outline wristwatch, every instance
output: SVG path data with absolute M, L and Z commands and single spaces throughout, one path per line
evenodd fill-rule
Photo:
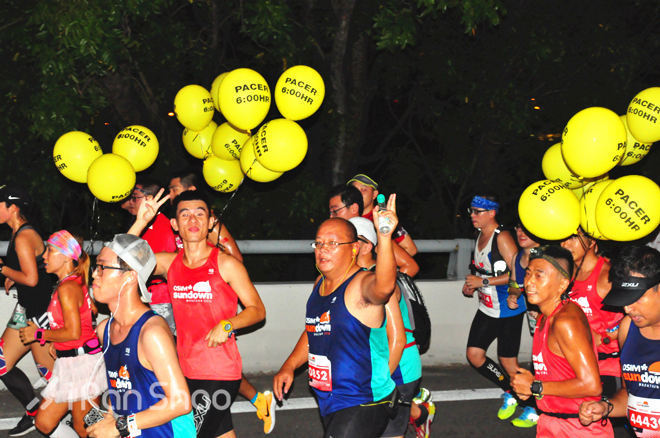
M 543 389 L 543 385 L 542 381 L 534 380 L 530 386 L 530 391 L 533 396 L 538 400 L 542 399 L 543 395 L 542 396 Z
M 488 286 L 489 284 L 489 279 L 487 278 L 483 278 L 482 281 L 482 285 L 484 286 Z
M 232 332 L 233 328 L 233 326 L 231 322 L 227 320 L 223 320 L 222 323 L 223 323 L 222 327 L 224 331 L 228 333 Z
M 115 422 L 115 426 L 119 433 L 120 437 L 124 438 L 129 437 L 130 437 L 130 434 L 127 420 L 126 416 L 120 416 L 116 418 Z

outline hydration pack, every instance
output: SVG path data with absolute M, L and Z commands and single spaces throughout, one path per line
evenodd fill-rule
M 415 342 L 421 355 L 427 352 L 430 346 L 431 332 L 431 321 L 421 292 L 412 279 L 406 274 L 398 272 L 397 277 L 397 284 L 401 290 L 402 298 L 406 300 L 406 304 L 408 309 L 408 314 Z

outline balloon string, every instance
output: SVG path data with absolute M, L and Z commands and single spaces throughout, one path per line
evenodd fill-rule
M 91 219 L 89 225 L 89 234 L 90 242 L 89 247 L 85 250 L 89 255 L 93 254 L 94 242 L 98 234 L 98 225 L 100 221 L 100 216 L 97 212 L 98 202 L 98 198 L 94 197 L 92 204 L 91 213 Z

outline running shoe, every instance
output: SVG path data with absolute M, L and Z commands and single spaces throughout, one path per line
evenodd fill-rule
M 528 406 L 524 408 L 522 414 L 518 417 L 512 420 L 513 426 L 521 428 L 530 428 L 536 426 L 539 418 L 539 416 L 534 407 Z
M 499 408 L 497 416 L 500 420 L 505 420 L 511 417 L 515 412 L 516 408 L 518 404 L 517 400 L 509 392 L 505 392 L 500 396 L 503 400 L 502 406 Z
M 425 409 L 428 413 L 426 418 L 422 423 L 418 425 L 415 421 L 411 419 L 410 423 L 414 429 L 416 438 L 429 438 L 431 425 L 433 421 L 435 415 L 436 409 L 435 404 L 431 401 L 420 403 L 420 408 Z
M 257 409 L 257 415 L 259 419 L 264 421 L 264 433 L 267 434 L 271 433 L 275 425 L 276 400 L 270 391 L 266 391 L 258 393 L 257 399 L 254 404 Z
M 419 394 L 415 397 L 413 398 L 413 402 L 419 404 L 433 400 L 432 399 L 432 395 L 431 393 L 428 389 L 421 387 L 420 388 Z
M 25 414 L 20 420 L 16 427 L 10 430 L 8 434 L 9 437 L 17 437 L 25 435 L 32 431 L 36 430 L 34 423 L 34 417 L 29 415 Z

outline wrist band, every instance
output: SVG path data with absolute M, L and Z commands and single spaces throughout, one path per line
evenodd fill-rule
M 128 429 L 131 437 L 136 437 L 141 435 L 141 430 L 137 425 L 135 417 L 135 414 L 130 414 L 127 418 Z
M 604 330 L 608 333 L 612 333 L 616 332 L 619 328 L 619 324 L 617 324 L 617 325 L 611 328 Z
M 611 412 L 613 411 L 614 407 L 612 403 L 610 401 L 606 396 L 602 396 L 601 401 L 605 402 L 607 405 L 607 410 L 606 412 L 601 419 L 601 424 L 602 426 L 606 426 L 608 421 L 608 418 Z
M 38 343 L 42 346 L 44 346 L 46 342 L 45 337 L 44 339 L 45 329 L 40 328 L 36 330 L 35 329 L 34 338 L 36 340 L 40 342 Z

